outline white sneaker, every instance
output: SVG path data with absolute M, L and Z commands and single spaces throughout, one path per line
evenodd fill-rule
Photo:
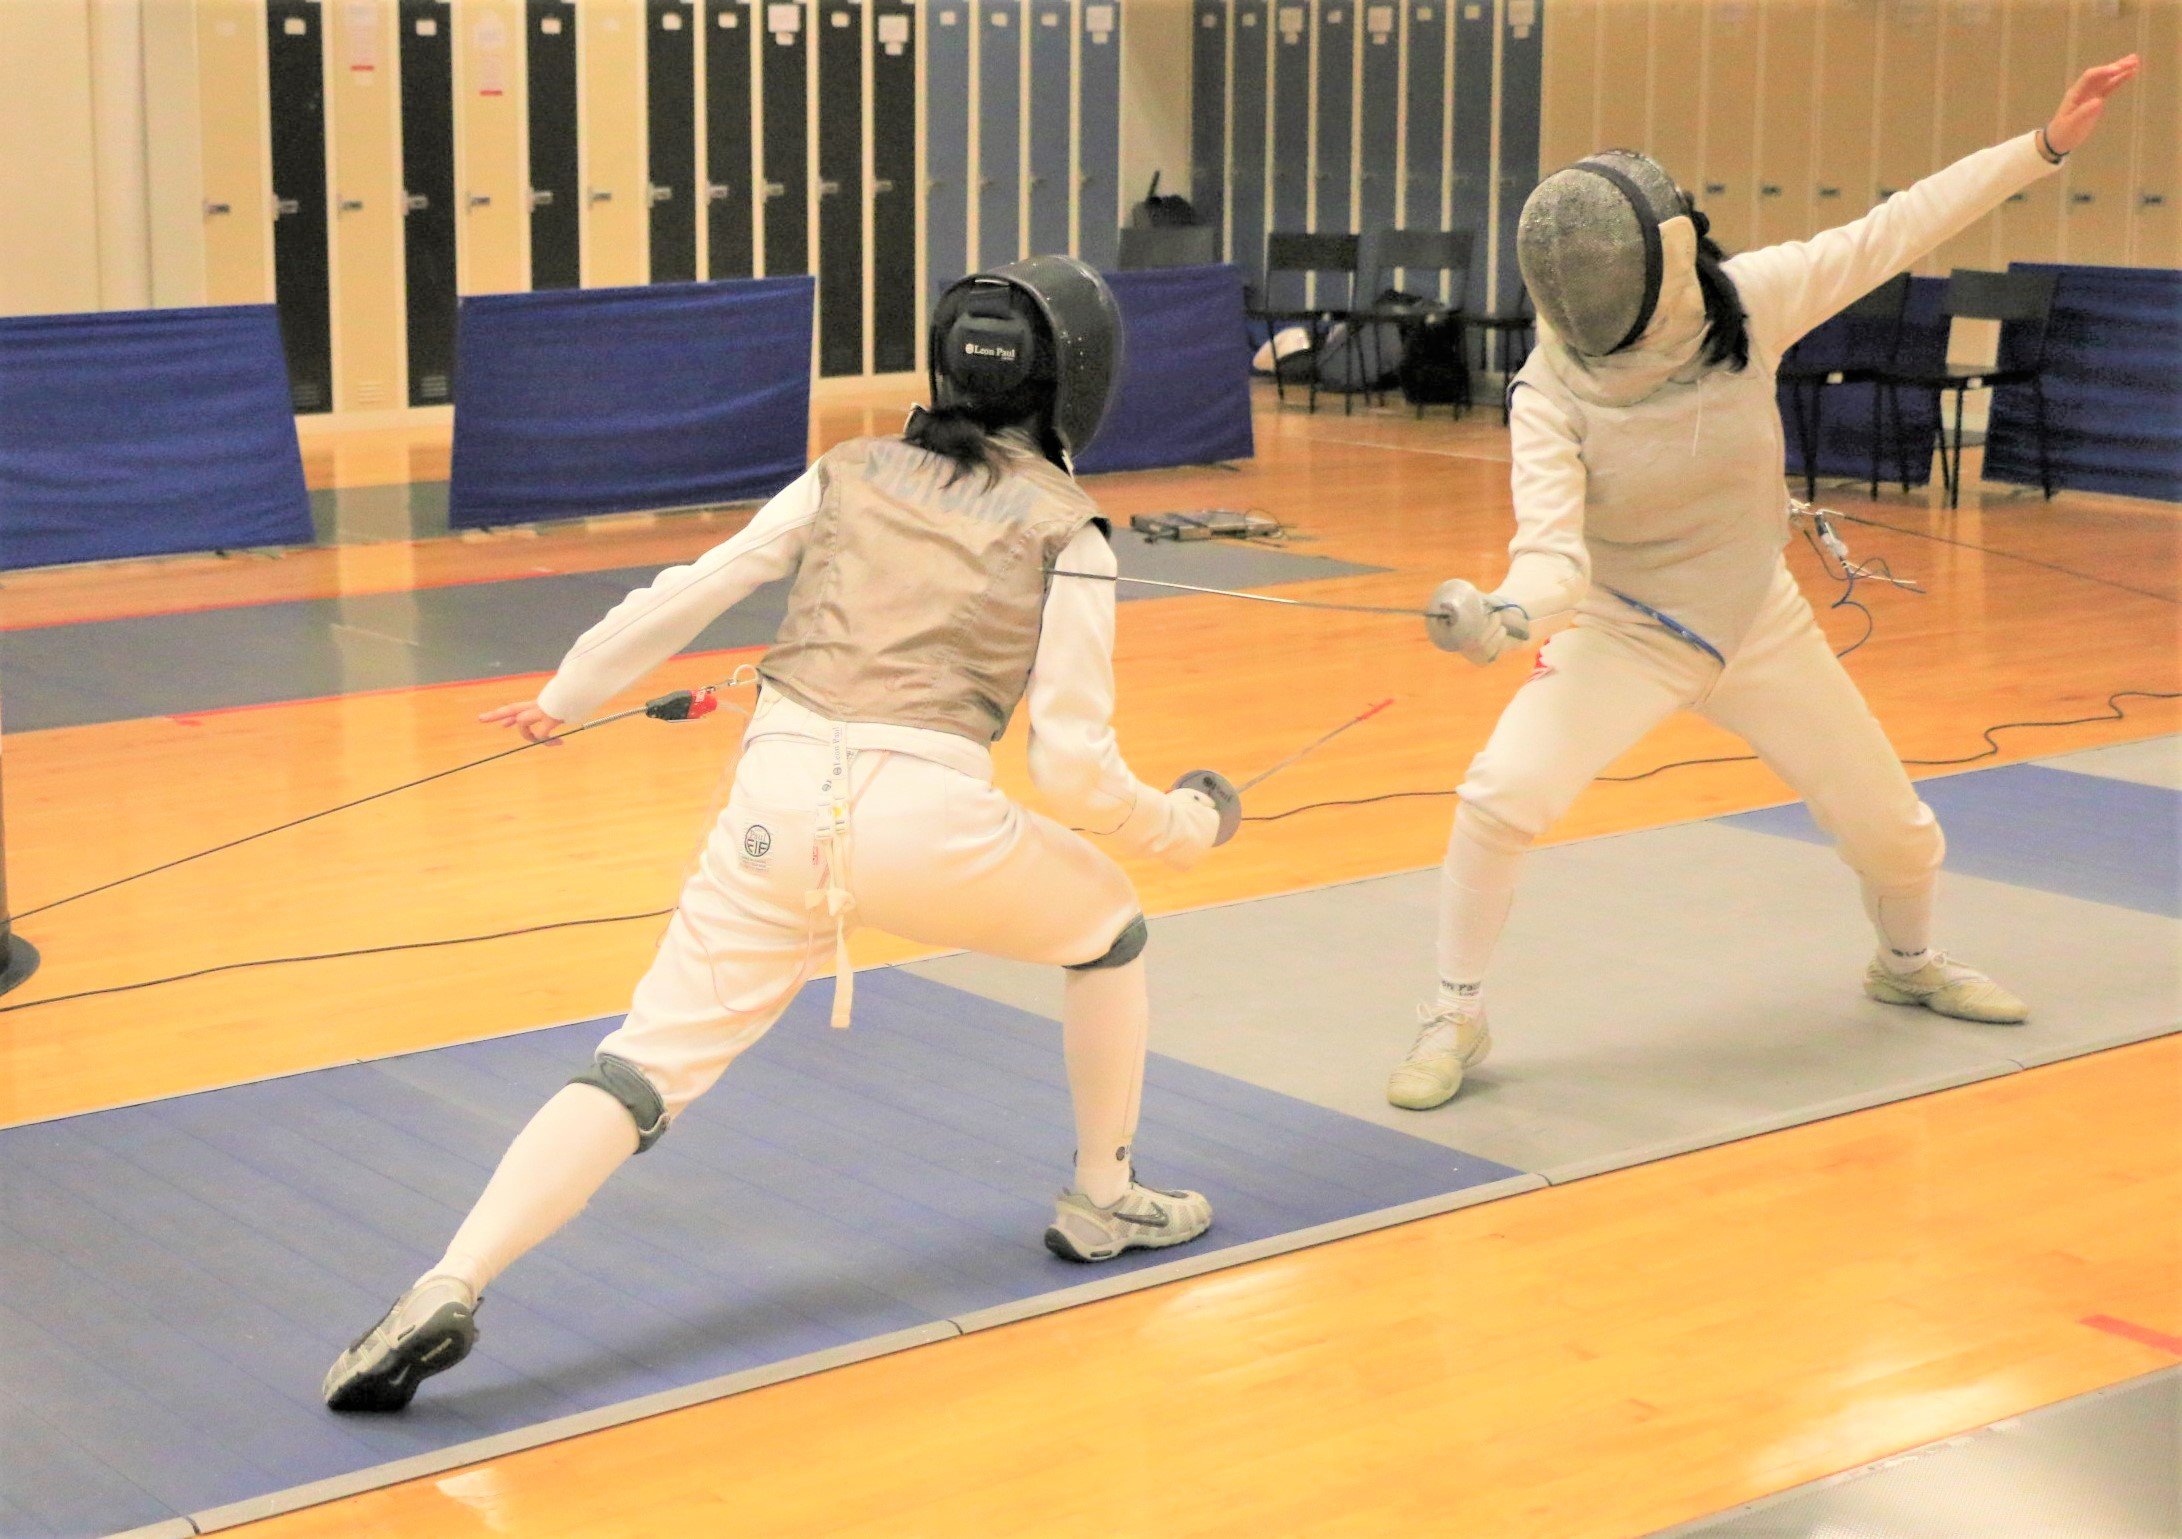
M 1863 990 L 1872 999 L 1892 1004 L 1917 1005 L 1949 1017 L 1986 1024 L 2019 1024 L 2027 1018 L 2027 1005 L 1983 974 L 1936 951 L 1915 973 L 1894 974 L 1876 957 L 1867 968 Z
M 1392 1071 L 1387 1084 L 1387 1098 L 1394 1107 L 1422 1111 L 1440 1106 L 1455 1096 L 1463 1081 L 1465 1071 L 1482 1063 L 1490 1051 L 1491 1039 L 1484 1011 L 1461 1012 L 1419 1007 L 1419 1033 L 1405 1060 Z
M 1060 1257 L 1081 1262 L 1104 1261 L 1136 1248 L 1163 1248 L 1188 1243 L 1206 1232 L 1212 1220 L 1211 1204 L 1202 1194 L 1190 1191 L 1162 1191 L 1136 1182 L 1132 1176 L 1131 1185 L 1115 1203 L 1101 1208 L 1080 1191 L 1068 1190 L 1058 1197 L 1055 1219 L 1044 1235 L 1046 1247 Z
M 337 1359 L 323 1380 L 322 1391 L 327 1406 L 335 1411 L 392 1412 L 406 1408 L 423 1379 L 454 1366 L 469 1353 L 478 1336 L 474 1318 L 478 1299 L 466 1283 L 452 1277 L 434 1276 L 407 1291 L 380 1321 Z

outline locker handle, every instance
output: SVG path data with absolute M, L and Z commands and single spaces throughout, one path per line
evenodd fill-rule
M 533 210 L 543 207 L 552 206 L 556 197 L 551 189 L 531 188 L 528 195 L 530 206 Z
M 649 201 L 655 205 L 673 200 L 674 191 L 673 186 L 657 184 L 649 184 L 648 189 Z
M 1838 198 L 1841 194 L 1841 188 L 1837 186 L 1828 186 L 1822 185 L 1817 188 L 1817 196 L 1822 199 L 1831 199 Z
M 208 217 L 229 215 L 232 211 L 231 204 L 224 202 L 206 201 L 203 206 L 204 215 Z
M 767 181 L 764 185 L 764 195 L 768 200 L 785 196 L 787 190 L 784 183 L 775 181 Z
M 365 205 L 363 200 L 341 197 L 337 199 L 337 211 L 343 213 L 362 211 Z
M 841 184 L 838 180 L 828 179 L 821 179 L 818 184 L 818 191 L 821 197 L 837 195 L 841 190 Z
M 593 204 L 607 203 L 613 201 L 613 192 L 609 189 L 591 189 L 588 193 L 588 201 Z
M 300 200 L 276 197 L 274 201 L 274 208 L 275 218 L 300 214 Z
M 872 185 L 874 194 L 881 194 L 893 192 L 896 184 L 890 179 L 875 179 Z
M 1726 183 L 1708 182 L 1704 184 L 1704 191 L 1706 195 L 1711 196 L 1725 195 L 1729 190 Z
M 2155 207 L 2164 206 L 2166 199 L 2164 194 L 2156 193 L 2145 193 L 2140 196 L 2140 206 L 2147 207 Z
M 708 199 L 715 202 L 727 200 L 731 196 L 732 190 L 731 185 L 720 183 L 708 183 L 707 188 Z
M 2029 201 L 2026 193 L 2018 192 L 2009 196 L 2005 201 L 2009 203 L 2021 203 Z
M 2070 203 L 2080 205 L 2095 202 L 2095 194 L 2088 192 L 2077 191 L 2070 194 Z
M 405 212 L 423 211 L 428 209 L 431 203 L 428 196 L 408 193 L 404 193 L 404 206 Z
M 1761 184 L 1761 197 L 1774 198 L 1782 195 L 1782 189 L 1780 185 L 1774 184 Z
M 1879 199 L 1883 201 L 1895 195 L 1900 189 L 1880 185 L 1877 189 Z
M 469 194 L 466 200 L 466 206 L 472 209 L 490 206 L 492 202 L 491 195 L 475 194 Z

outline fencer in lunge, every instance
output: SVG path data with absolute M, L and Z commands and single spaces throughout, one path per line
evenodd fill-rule
M 2093 131 L 2107 97 L 2136 73 L 2135 56 L 2083 73 L 2045 127 L 1973 154 L 1897 194 L 1863 218 L 1808 239 L 1727 257 L 1709 236 L 1707 220 L 1659 164 L 1634 151 L 1603 151 L 1547 177 L 1526 201 L 1518 225 L 1518 262 L 1538 313 L 1539 345 L 1511 385 L 1512 487 L 1517 527 L 1507 576 L 1492 594 L 1453 581 L 1434 597 L 1434 639 L 1483 665 L 1516 640 L 1554 635 L 1464 777 L 1441 880 L 1438 994 L 1386 1089 L 1394 1106 L 1424 1110 L 1448 1101 L 1491 1046 L 1482 983 L 1512 902 L 1522 853 L 1603 769 L 1671 713 L 1689 709 L 1740 735 L 1805 801 L 1858 875 L 1879 946 L 1862 982 L 1870 998 L 1988 1024 L 2020 1023 L 2027 1007 L 1988 977 L 1932 948 L 1931 929 L 1943 835 L 1862 697 L 1829 647 L 1782 557 L 1790 532 L 1775 374 L 1784 350 L 1820 323 L 2058 166 Z
M 537 700 L 486 714 L 537 740 L 590 715 L 763 583 L 793 577 L 785 620 L 759 668 L 761 689 L 731 793 L 625 1021 L 516 1138 L 442 1258 L 327 1373 L 323 1395 L 335 1410 L 394 1410 L 471 1348 L 479 1299 L 503 1269 L 578 1213 L 616 1167 L 666 1134 L 675 1117 L 768 1029 L 829 951 L 837 961 L 835 1025 L 846 1024 L 852 981 L 845 948 L 850 925 L 1066 969 L 1061 1038 L 1075 1116 L 1075 1172 L 1044 1237 L 1053 1252 L 1083 1262 L 1195 1240 L 1212 1222 L 1204 1196 L 1139 1184 L 1131 1162 L 1146 1055 L 1145 923 L 1131 881 L 1112 857 L 1059 822 L 1022 808 L 994 787 L 989 748 L 1027 698 L 1032 779 L 1063 814 L 1122 850 L 1187 867 L 1205 855 L 1222 827 L 1213 802 L 1197 790 L 1158 791 L 1135 779 L 1112 731 L 1114 588 L 1109 581 L 1050 582 L 1054 567 L 1110 576 L 1117 570 L 1104 523 L 1069 471 L 1069 456 L 1095 434 L 1120 369 L 1121 321 L 1105 282 L 1074 258 L 1041 256 L 962 281 L 941 298 L 931 329 L 934 410 L 916 413 L 901 438 L 855 440 L 831 450 L 732 539 L 631 594 L 578 640 Z

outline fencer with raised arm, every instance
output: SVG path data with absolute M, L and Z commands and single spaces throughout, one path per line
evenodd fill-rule
M 537 739 L 593 713 L 764 583 L 792 577 L 785 620 L 759 668 L 762 686 L 731 792 L 623 1024 L 516 1138 L 442 1258 L 330 1370 L 323 1391 L 336 1410 L 394 1410 L 471 1347 L 479 1298 L 505 1267 L 577 1214 L 616 1167 L 666 1134 L 676 1117 L 772 1026 L 817 966 L 836 963 L 835 1025 L 847 1025 L 853 982 L 845 941 L 853 926 L 1065 969 L 1062 1040 L 1075 1117 L 1075 1171 L 1044 1238 L 1054 1252 L 1084 1262 L 1194 1240 L 1212 1221 L 1204 1196 L 1139 1184 L 1131 1162 L 1146 1055 L 1145 923 L 1131 881 L 1109 853 L 1061 822 L 1018 805 L 994 786 L 990 746 L 1027 701 L 1032 779 L 1061 814 L 1120 851 L 1189 867 L 1216 842 L 1220 816 L 1199 791 L 1157 792 L 1128 770 L 1113 734 L 1114 585 L 1048 580 L 1055 566 L 1111 576 L 1116 568 L 1103 520 L 1066 467 L 1097 429 L 1119 370 L 1120 317 L 1102 279 L 1073 258 L 1039 257 L 963 281 L 943 296 L 932 329 L 934 411 L 917 413 L 902 437 L 854 440 L 830 451 L 729 541 L 628 596 L 576 642 L 537 700 L 486 714 Z
M 1775 376 L 1782 354 L 1804 334 L 2058 166 L 2094 129 L 2108 96 L 2136 73 L 2135 56 L 2083 73 L 2045 127 L 1975 153 L 1898 193 L 1863 218 L 1813 237 L 1728 257 L 1709 238 L 1707 221 L 1661 166 L 1636 152 L 1605 151 L 1547 177 L 1527 200 L 1518 227 L 1518 260 L 1538 313 L 1540 343 L 1511 386 L 1512 486 L 1517 527 L 1506 577 L 1489 595 L 1452 582 L 1434 600 L 1433 639 L 1483 665 L 1518 639 L 1552 637 L 1464 778 L 1441 879 L 1438 992 L 1387 1091 L 1394 1105 L 1421 1110 L 1446 1102 L 1490 1047 L 1482 984 L 1513 898 L 1521 854 L 1604 768 L 1672 713 L 1689 709 L 1737 733 L 1802 796 L 1859 877 L 1879 947 L 1863 978 L 1870 997 L 1983 1023 L 2021 1022 L 2027 1007 L 1992 980 L 1932 948 L 1933 898 L 1944 838 L 1869 708 L 1826 642 L 1782 555 L 1790 530 Z

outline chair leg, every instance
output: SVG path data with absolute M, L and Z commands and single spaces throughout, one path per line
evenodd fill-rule
M 1872 386 L 1871 415 L 1870 429 L 1871 437 L 1869 462 L 1871 499 L 1876 502 L 1879 489 L 1881 452 L 1883 436 L 1881 417 L 1881 407 L 1886 388 L 1875 381 Z
M 1813 381 L 1811 388 L 1810 435 L 1805 451 L 1806 479 L 1806 501 L 1815 503 L 1817 468 L 1823 444 L 1823 418 L 1824 382 Z
M 2049 458 L 2047 417 L 2041 378 L 2034 374 L 2032 380 L 2035 408 L 2035 422 L 2041 486 L 2045 500 L 2050 501 L 2055 493 Z
M 1948 506 L 1952 508 L 1959 505 L 1963 476 L 1963 418 L 1967 390 L 1959 387 L 1955 392 L 1955 404 L 1952 443 L 1953 474 L 1950 485 Z

